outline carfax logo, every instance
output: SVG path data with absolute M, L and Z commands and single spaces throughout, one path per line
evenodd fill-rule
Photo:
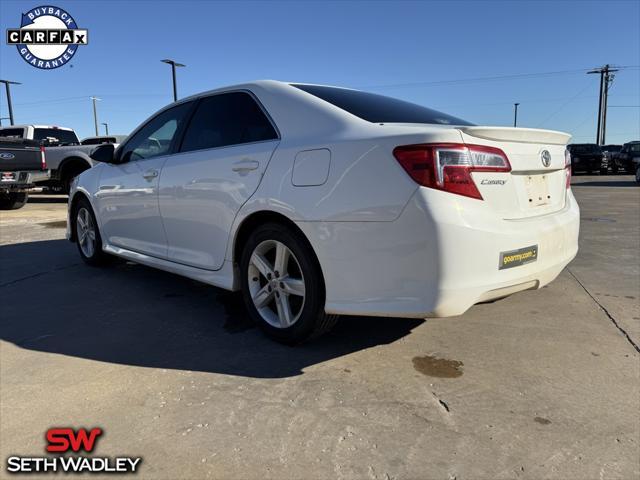
M 32 9 L 22 14 L 21 25 L 19 29 L 7 29 L 7 45 L 16 45 L 21 57 L 32 66 L 42 69 L 52 69 L 60 67 L 68 63 L 75 54 L 79 46 L 88 44 L 88 29 L 79 29 L 73 17 L 63 9 L 53 6 L 40 6 Z

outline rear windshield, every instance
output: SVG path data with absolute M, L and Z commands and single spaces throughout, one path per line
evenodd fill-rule
M 588 153 L 597 152 L 601 151 L 600 147 L 594 144 L 592 145 L 588 144 L 586 145 L 572 145 L 571 147 L 571 151 L 575 153 Z
M 105 143 L 118 143 L 115 137 L 96 137 L 92 138 L 85 139 L 80 143 L 83 145 L 95 145 Z
M 432 109 L 408 102 L 385 96 L 365 92 L 334 87 L 293 84 L 293 86 L 313 95 L 367 121 L 375 123 L 417 123 L 447 125 L 473 125 L 472 123 Z
M 36 128 L 34 131 L 34 140 L 38 141 L 42 141 L 48 138 L 57 139 L 60 144 L 78 144 L 79 141 L 74 131 L 50 128 Z

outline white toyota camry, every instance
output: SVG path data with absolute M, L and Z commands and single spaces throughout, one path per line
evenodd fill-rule
M 198 94 L 167 106 L 142 124 L 116 149 L 108 144 L 98 146 L 91 156 L 102 163 L 80 175 L 71 186 L 69 208 L 68 236 L 88 264 L 97 266 L 113 255 L 231 290 L 241 290 L 248 312 L 271 338 L 295 344 L 330 328 L 339 314 L 405 317 L 450 316 L 461 314 L 474 304 L 541 287 L 551 282 L 578 253 L 579 209 L 570 188 L 571 162 L 565 147 L 571 136 L 561 132 L 520 128 L 476 126 L 458 118 L 408 102 L 352 89 L 271 81 L 257 81 Z

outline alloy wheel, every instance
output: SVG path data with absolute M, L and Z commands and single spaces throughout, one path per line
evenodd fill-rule
M 296 323 L 300 317 L 304 307 L 305 297 L 305 282 L 299 262 L 293 253 L 284 243 L 274 240 L 266 240 L 257 245 L 250 257 L 248 268 L 248 280 L 250 296 L 256 309 L 262 318 L 271 326 L 282 329 L 290 327 Z
M 83 254 L 88 258 L 93 257 L 96 249 L 96 230 L 91 213 L 85 207 L 81 207 L 78 211 L 76 219 L 76 230 L 78 243 Z

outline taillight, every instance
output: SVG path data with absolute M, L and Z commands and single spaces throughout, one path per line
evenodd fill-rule
M 448 144 L 421 144 L 395 147 L 393 153 L 395 157 L 412 179 L 422 186 L 441 190 L 482 200 L 482 197 L 472 178 L 471 172 L 475 171 L 494 172 L 511 172 L 511 167 L 507 157 L 501 149 L 486 146 L 446 143 Z
M 45 153 L 45 148 L 44 146 L 40 146 L 41 166 L 41 170 L 46 170 L 47 168 Z
M 565 161 L 566 183 L 566 189 L 570 189 L 572 172 L 572 167 L 571 154 L 569 150 L 570 149 L 565 149 Z

